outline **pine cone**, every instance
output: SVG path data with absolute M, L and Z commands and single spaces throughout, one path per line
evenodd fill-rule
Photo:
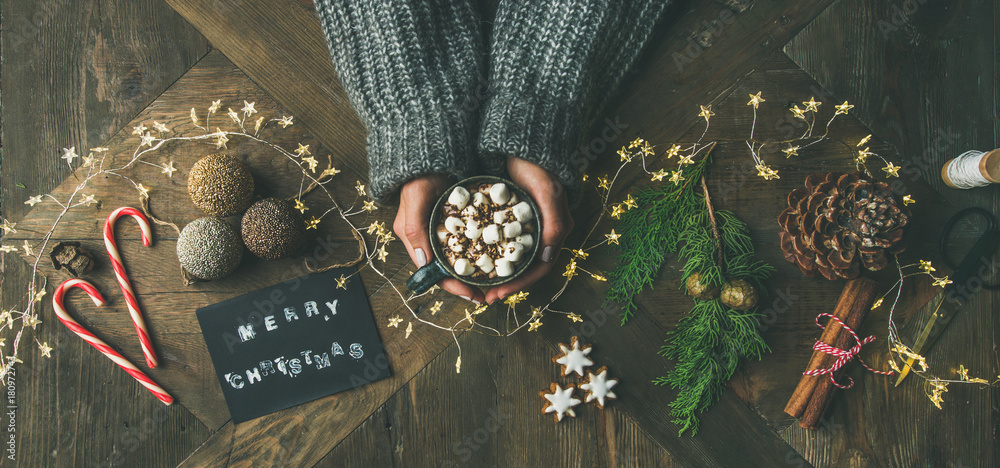
M 781 227 L 780 244 L 786 260 L 797 264 L 804 275 L 813 276 L 818 272 L 829 280 L 841 278 L 851 279 L 859 276 L 861 265 L 872 272 L 888 266 L 888 255 L 904 251 L 902 240 L 911 215 L 909 210 L 901 204 L 888 184 L 872 180 L 862 173 L 846 174 L 833 172 L 807 176 L 804 188 L 795 189 L 788 196 L 788 207 L 779 215 L 778 222 Z

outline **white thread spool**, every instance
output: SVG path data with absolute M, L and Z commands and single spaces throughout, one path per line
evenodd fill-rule
M 946 185 L 953 188 L 967 189 L 986 186 L 992 183 L 1000 183 L 1000 150 L 994 150 L 986 152 L 972 150 L 964 153 L 957 157 L 946 162 L 941 169 L 941 176 Z

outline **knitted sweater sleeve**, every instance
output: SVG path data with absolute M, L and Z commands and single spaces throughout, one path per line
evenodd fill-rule
M 481 85 L 485 57 L 478 16 L 467 0 L 317 0 L 315 3 L 336 70 L 352 104 L 368 131 L 367 149 L 370 166 L 370 185 L 373 196 L 383 202 L 391 202 L 401 185 L 409 179 L 429 173 L 445 173 L 458 178 L 466 177 L 472 169 L 479 128 L 478 113 L 468 111 L 475 99 L 476 87 Z
M 598 113 L 638 56 L 666 4 L 667 0 L 538 0 L 524 1 L 504 0 L 500 4 L 492 34 L 490 72 L 490 97 L 484 111 L 479 148 L 488 167 L 499 171 L 507 156 L 513 156 L 533 162 L 552 172 L 569 188 L 576 186 L 587 163 L 585 156 L 575 151 Z

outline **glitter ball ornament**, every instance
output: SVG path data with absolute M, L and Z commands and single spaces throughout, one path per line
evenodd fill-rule
M 755 288 L 747 281 L 741 279 L 732 280 L 722 288 L 720 295 L 720 299 L 723 304 L 733 309 L 744 311 L 751 309 L 757 305 L 758 299 L 758 294 Z
M 686 290 L 688 294 L 698 299 L 705 300 L 713 299 L 719 295 L 720 287 L 716 285 L 711 285 L 703 281 L 700 272 L 694 272 L 686 279 Z
M 254 183 L 251 173 L 245 164 L 229 154 L 217 153 L 202 158 L 192 167 L 188 179 L 188 191 L 192 201 L 196 206 L 208 215 L 220 217 L 226 217 L 241 213 L 251 204 L 254 190 Z
M 181 266 L 194 277 L 205 280 L 219 279 L 229 274 L 236 269 L 242 259 L 243 247 L 240 238 L 234 227 L 219 218 L 211 217 L 203 217 L 195 220 L 188 224 L 181 232 L 177 242 L 177 253 Z
M 304 222 L 300 214 L 289 201 L 277 198 L 267 198 L 254 203 L 246 212 L 242 220 L 242 234 L 243 240 L 249 250 L 255 255 L 263 259 L 274 260 L 294 256 L 304 247 L 306 235 Z

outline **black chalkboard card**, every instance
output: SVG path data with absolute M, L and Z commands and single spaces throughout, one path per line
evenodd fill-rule
M 197 316 L 233 421 L 238 423 L 388 377 L 390 372 L 382 344 L 379 338 L 364 288 L 355 268 L 342 268 L 298 278 L 199 309 Z

